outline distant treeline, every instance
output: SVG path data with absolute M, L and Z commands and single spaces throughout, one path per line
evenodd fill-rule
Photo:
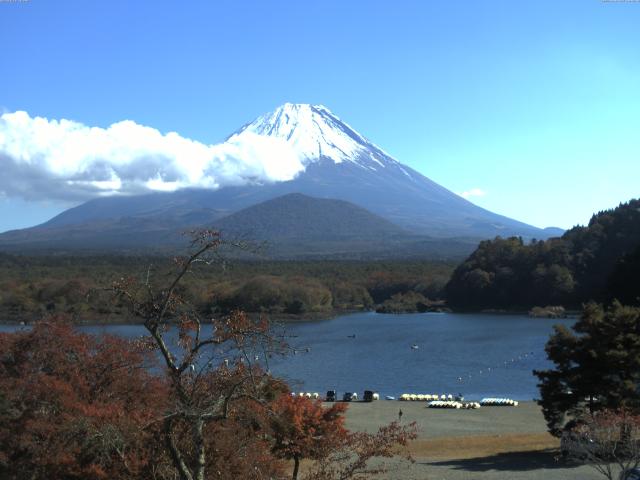
M 329 316 L 341 312 L 372 309 L 386 302 L 393 307 L 400 296 L 412 305 L 402 305 L 405 311 L 417 310 L 426 301 L 441 299 L 455 263 L 427 261 L 378 261 L 374 262 L 352 261 L 235 261 L 209 265 L 200 265 L 187 278 L 181 293 L 204 314 L 224 313 L 238 308 L 250 312 L 262 312 L 274 315 L 305 317 Z M 115 280 L 132 276 L 159 283 L 174 271 L 171 260 L 162 258 L 119 256 L 20 256 L 0 254 L 0 321 L 32 321 L 49 314 L 66 313 L 79 322 L 131 322 L 126 308 L 115 300 L 109 288 Z
M 614 209 L 601 212 L 593 216 L 587 227 L 576 227 L 566 232 L 562 237 L 525 244 L 521 238 L 499 238 L 489 241 L 483 241 L 472 255 L 456 268 L 446 288 L 446 295 L 449 305 L 459 308 L 473 309 L 500 308 L 508 309 L 527 308 L 537 305 L 562 305 L 576 308 L 588 301 L 608 302 L 615 298 L 626 304 L 638 304 L 640 295 L 640 200 L 633 200 Z

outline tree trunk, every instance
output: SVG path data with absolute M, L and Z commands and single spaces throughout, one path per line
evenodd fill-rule
M 181 453 L 174 441 L 172 433 L 172 420 L 169 416 L 164 423 L 164 433 L 165 441 L 174 465 L 178 471 L 181 480 L 193 480 L 193 477 L 187 466 Z
M 293 472 L 292 477 L 293 480 L 297 480 L 298 473 L 300 460 L 298 455 L 295 455 L 294 458 L 294 468 Z
M 205 447 L 205 443 L 203 434 L 204 422 L 203 418 L 197 418 L 194 422 L 193 438 L 196 450 L 196 454 L 195 463 L 196 461 L 194 480 L 205 480 L 205 466 L 206 460 Z

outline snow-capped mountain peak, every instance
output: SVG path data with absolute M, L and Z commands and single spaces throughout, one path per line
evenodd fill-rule
M 26 243 L 44 246 L 60 245 L 67 249 L 90 245 L 92 249 L 104 245 L 121 246 L 135 238 L 133 245 L 171 245 L 169 233 L 200 225 L 210 226 L 225 216 L 289 194 L 301 194 L 318 199 L 342 200 L 363 208 L 414 234 L 435 237 L 470 237 L 489 238 L 515 235 L 540 238 L 547 236 L 544 231 L 482 209 L 390 157 L 322 105 L 286 104 L 242 127 L 222 144 L 175 143 L 175 133 L 170 138 L 171 148 L 185 152 L 176 157 L 176 164 L 191 168 L 187 172 L 216 183 L 197 188 L 184 188 L 162 194 L 154 193 L 139 196 L 119 195 L 100 197 L 62 213 L 34 231 L 0 236 L 0 245 L 15 245 L 22 249 Z M 396 234 L 384 229 L 374 234 L 374 243 L 357 243 L 362 255 L 374 254 L 380 244 L 400 255 L 404 247 L 418 251 L 432 240 L 410 237 L 396 243 Z M 279 215 L 284 219 L 289 238 L 303 238 L 309 227 L 296 231 L 290 229 L 289 205 L 302 200 L 289 198 L 264 219 L 254 212 L 251 217 L 242 216 L 247 233 L 266 218 L 276 223 Z M 324 251 L 344 255 L 351 247 L 344 248 L 339 232 L 345 216 L 335 215 L 335 230 L 315 223 L 313 228 L 323 230 L 330 242 Z M 71 237 L 68 233 L 68 225 L 81 225 Z M 449 251 L 448 242 L 443 242 L 444 251 Z M 321 209 L 331 204 L 322 203 Z
M 397 162 L 375 145 L 369 141 L 344 122 L 323 105 L 298 104 L 286 103 L 273 111 L 259 117 L 230 136 L 227 141 L 236 142 L 250 141 L 251 135 L 274 137 L 286 141 L 294 150 L 304 165 L 310 164 L 322 159 L 330 159 L 335 163 L 352 162 L 369 169 L 376 169 Z

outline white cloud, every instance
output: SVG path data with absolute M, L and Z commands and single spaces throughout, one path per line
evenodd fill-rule
M 112 124 L 107 128 L 90 127 L 70 120 L 51 120 L 40 117 L 31 117 L 25 111 L 0 114 L 0 194 L 28 199 L 84 200 L 92 197 L 116 194 L 136 194 L 154 191 L 171 191 L 185 187 L 210 188 L 251 183 L 291 180 L 304 168 L 298 155 L 285 140 L 245 133 L 242 138 L 215 145 L 207 145 L 181 136 L 174 132 L 163 134 L 155 129 L 127 120 Z
M 479 188 L 473 188 L 471 189 L 463 192 L 459 194 L 461 196 L 466 199 L 470 197 L 482 197 L 486 195 L 486 192 Z

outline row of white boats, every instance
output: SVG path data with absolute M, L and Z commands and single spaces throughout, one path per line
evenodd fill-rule
M 291 392 L 291 396 L 294 397 L 305 397 L 311 399 L 320 399 L 320 394 L 317 392 L 298 392 L 300 393 Z
M 434 394 L 409 394 L 405 393 L 399 396 L 399 401 L 434 401 L 438 400 L 443 401 L 452 401 L 456 400 L 460 401 L 464 398 L 459 395 L 445 394 L 440 395 Z
M 473 402 L 447 401 L 436 400 L 428 403 L 428 408 L 463 409 L 479 409 L 481 406 L 481 404 L 477 402 Z
M 439 395 L 435 394 L 410 394 L 404 393 L 397 399 L 401 401 L 424 401 L 429 402 L 427 407 L 434 408 L 473 409 L 479 408 L 482 406 L 518 406 L 519 402 L 509 398 L 488 397 L 483 399 L 479 402 L 464 402 L 464 398 L 460 395 L 444 394 Z M 319 400 L 321 395 L 317 392 L 292 392 L 291 395 L 295 397 L 304 397 Z M 378 392 L 366 391 L 363 398 L 366 401 L 374 401 L 380 398 Z M 358 397 L 357 393 L 346 393 L 343 397 L 343 401 L 357 401 Z M 337 401 L 338 397 L 335 391 L 328 391 L 324 400 L 329 401 Z M 395 400 L 396 398 L 392 396 L 386 396 L 385 399 L 390 400 Z
M 399 398 L 400 401 L 425 401 L 430 402 L 428 407 L 437 408 L 478 408 L 481 406 L 518 406 L 518 401 L 508 398 L 502 398 L 490 397 L 484 398 L 479 402 L 463 402 L 464 398 L 460 395 L 444 394 L 439 395 L 435 394 L 410 394 L 404 393 Z

